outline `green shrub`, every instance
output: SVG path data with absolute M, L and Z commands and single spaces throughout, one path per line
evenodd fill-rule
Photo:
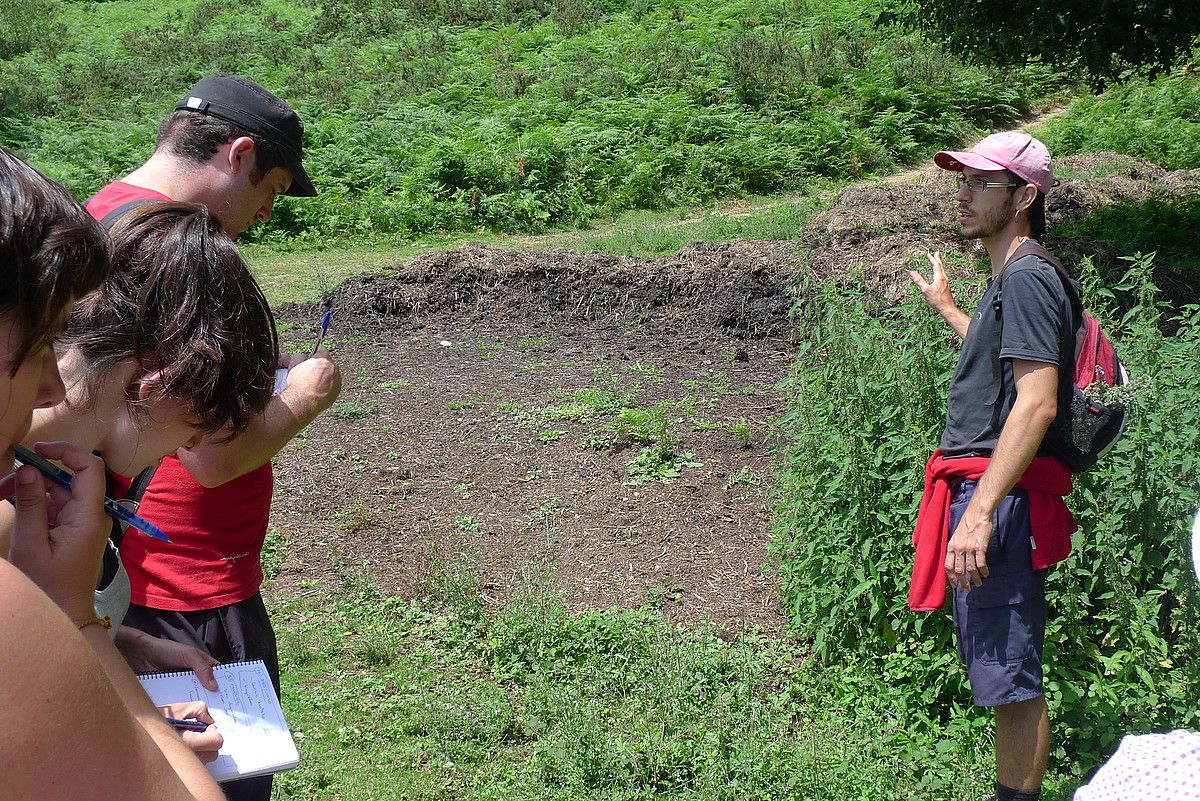
M 1096 97 L 1086 96 L 1074 101 L 1066 115 L 1050 121 L 1039 135 L 1056 156 L 1105 150 L 1110 150 L 1145 159 L 1168 169 L 1190 169 L 1200 167 L 1200 80 L 1195 73 L 1186 71 L 1150 79 L 1134 76 L 1109 88 L 1105 94 Z
M 188 85 L 205 73 L 220 68 L 252 76 L 290 102 L 307 122 L 306 163 L 320 192 L 313 200 L 282 199 L 271 222 L 248 233 L 248 241 L 379 240 L 441 231 L 506 230 L 536 231 L 573 226 L 633 208 L 694 207 L 725 196 L 806 189 L 815 175 L 843 179 L 882 172 L 968 138 L 976 126 L 1008 123 L 1063 82 L 1031 68 L 1002 74 L 963 65 L 955 54 L 894 28 L 874 28 L 872 21 L 892 0 L 810 7 L 807 3 L 737 4 L 724 0 L 684 0 L 668 4 L 614 0 L 364 0 L 291 0 L 63 3 L 52 0 L 16 0 L 27 21 L 0 30 L 0 138 L 83 197 L 135 166 L 151 151 L 155 127 Z
M 911 723 L 910 730 L 980 726 L 986 715 L 960 709 L 970 696 L 952 648 L 949 613 L 915 614 L 905 608 L 912 553 L 910 533 L 922 484 L 923 466 L 944 424 L 945 392 L 956 356 L 941 320 L 919 300 L 892 308 L 858 288 L 824 288 L 803 308 L 806 338 L 788 385 L 791 396 L 783 423 L 787 440 L 773 540 L 788 611 L 825 665 L 845 668 L 854 691 L 882 699 Z M 1052 573 L 1048 586 L 1047 689 L 1059 755 L 1093 765 L 1124 732 L 1197 724 L 1195 698 L 1200 686 L 1200 596 L 1186 556 L 1187 522 L 1200 500 L 1200 309 L 1188 306 L 1163 326 L 1148 257 L 1136 259 L 1125 283 L 1109 292 L 1088 279 L 1092 309 L 1104 313 L 1103 299 L 1119 300 L 1133 309 L 1108 326 L 1139 389 L 1125 437 L 1093 471 L 1079 476 L 1069 503 L 1081 526 L 1073 555 Z

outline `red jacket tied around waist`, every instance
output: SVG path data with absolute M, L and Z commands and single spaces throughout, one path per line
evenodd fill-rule
M 944 566 L 949 538 L 949 510 L 952 492 L 951 479 L 979 480 L 990 463 L 990 457 L 965 457 L 946 459 L 939 450 L 933 453 L 926 465 L 924 490 L 913 535 L 913 543 L 916 550 L 909 593 L 909 608 L 915 611 L 932 611 L 941 607 L 945 598 L 947 583 Z M 1032 568 L 1037 569 L 1047 568 L 1063 560 L 1071 550 L 1071 534 L 1079 527 L 1063 500 L 1073 489 L 1071 471 L 1055 457 L 1035 457 L 1015 486 L 1028 492 L 1031 531 L 1036 544 L 1032 557 Z

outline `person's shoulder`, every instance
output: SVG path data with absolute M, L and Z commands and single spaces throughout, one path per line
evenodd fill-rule
M 1057 277 L 1058 272 L 1054 265 L 1037 253 L 1027 253 L 1011 263 L 1004 270 L 1006 279 L 1020 273 L 1026 273 L 1030 272 L 1044 274 Z
M 126 183 L 122 181 L 115 181 L 106 185 L 85 202 L 85 208 L 95 219 L 101 219 L 111 211 L 127 203 L 139 200 L 159 200 L 170 201 L 169 197 L 158 191 Z
M 1003 271 L 1004 288 L 1016 289 L 1021 286 L 1040 287 L 1057 294 L 1065 294 L 1062 276 L 1053 264 L 1035 253 L 1027 253 L 1009 264 Z

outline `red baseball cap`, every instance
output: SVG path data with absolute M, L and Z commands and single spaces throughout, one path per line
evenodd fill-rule
M 990 134 L 966 152 L 941 151 L 935 154 L 933 162 L 943 169 L 960 172 L 966 167 L 987 171 L 1005 169 L 1038 188 L 1042 193 L 1046 193 L 1058 183 L 1053 176 L 1049 152 L 1043 143 L 1028 134 L 1017 130 Z

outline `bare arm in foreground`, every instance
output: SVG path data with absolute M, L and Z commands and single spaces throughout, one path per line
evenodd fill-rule
M 6 797 L 69 801 L 85 798 L 151 798 L 163 801 L 224 801 L 224 793 L 153 705 L 101 625 L 89 625 L 77 631 L 77 623 L 93 617 L 92 590 L 109 523 L 100 510 L 105 478 L 100 460 L 75 447 L 56 443 L 38 449 L 46 457 L 59 460 L 76 472 L 70 490 L 49 488 L 33 468 L 23 467 L 4 489 L 16 491 L 16 517 L 13 533 L 12 564 L 0 562 L 0 673 L 6 678 L 0 698 L 0 755 Z

